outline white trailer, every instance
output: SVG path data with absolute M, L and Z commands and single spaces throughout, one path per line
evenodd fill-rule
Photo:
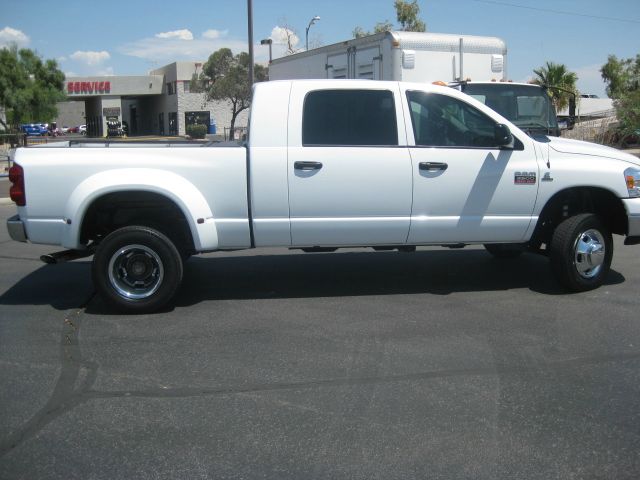
M 467 35 L 393 31 L 366 36 L 291 55 L 273 60 L 269 68 L 269 80 L 298 79 L 366 79 L 419 82 L 476 80 L 506 80 L 506 58 L 507 50 L 505 42 L 501 38 Z

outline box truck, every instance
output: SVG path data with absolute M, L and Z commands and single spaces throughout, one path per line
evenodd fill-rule
M 539 134 L 559 136 L 560 132 L 555 109 L 546 90 L 553 87 L 507 82 L 506 43 L 501 38 L 453 34 L 387 31 L 342 42 L 272 60 L 269 69 L 269 80 L 310 79 L 368 79 L 426 83 L 443 82 L 468 94 L 490 107 L 532 135 Z M 571 129 L 575 115 L 575 96 L 571 101 L 569 118 L 567 124 Z
M 497 37 L 488 37 L 434 33 L 389 31 L 334 44 L 276 59 L 269 65 L 269 80 L 308 78 L 393 80 L 414 82 L 459 81 L 469 78 L 480 80 L 506 80 L 506 43 Z

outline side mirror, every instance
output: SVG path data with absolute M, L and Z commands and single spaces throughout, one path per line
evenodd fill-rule
M 513 137 L 507 125 L 503 124 L 495 124 L 494 137 L 495 145 L 501 147 L 511 145 L 513 141 Z

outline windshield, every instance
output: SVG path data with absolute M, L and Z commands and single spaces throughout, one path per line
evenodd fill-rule
M 553 130 L 558 128 L 555 112 L 551 101 L 545 90 L 538 86 L 530 85 L 516 85 L 508 83 L 490 83 L 488 84 L 467 84 L 462 86 L 462 91 L 496 111 L 519 127 L 526 130 Z

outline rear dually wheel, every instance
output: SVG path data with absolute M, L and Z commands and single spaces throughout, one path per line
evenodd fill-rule
M 183 263 L 180 253 L 168 237 L 154 229 L 142 226 L 129 226 L 114 231 L 101 242 L 94 257 L 92 273 L 94 283 L 99 294 L 108 305 L 120 311 L 131 313 L 150 313 L 163 307 L 173 298 L 181 282 L 183 274 Z

